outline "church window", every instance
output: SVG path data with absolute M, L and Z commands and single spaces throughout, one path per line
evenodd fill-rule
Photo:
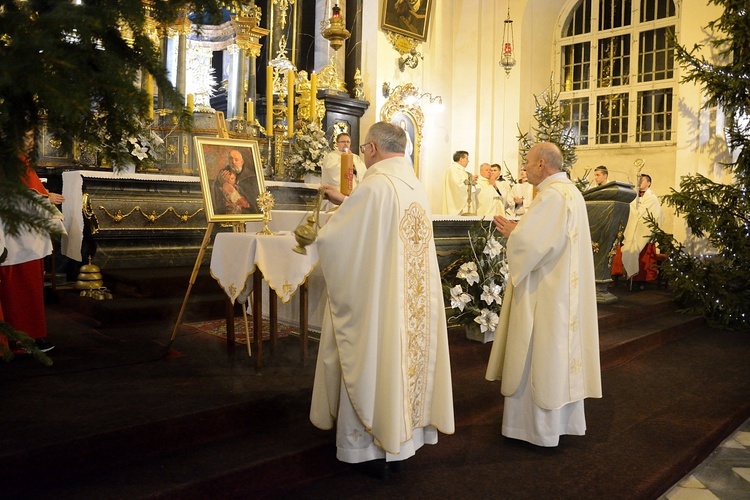
M 677 83 L 674 52 L 667 41 L 674 35 L 677 22 L 677 10 L 674 0 L 578 0 L 564 16 L 559 38 L 560 90 L 559 97 L 562 109 L 578 145 L 594 145 L 660 143 L 672 141 L 673 120 Z

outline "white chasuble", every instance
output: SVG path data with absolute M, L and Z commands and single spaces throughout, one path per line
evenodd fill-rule
M 319 233 L 317 244 L 321 268 L 327 284 L 328 303 L 317 361 L 310 417 L 313 424 L 322 429 L 332 429 L 338 411 L 340 386 L 342 380 L 355 413 L 376 444 L 388 453 L 398 453 L 402 444 L 412 439 L 413 430 L 431 425 L 445 433 L 454 433 L 454 423 L 451 380 L 446 323 L 441 285 L 426 192 L 414 173 L 408 160 L 400 157 L 380 161 L 369 168 L 356 191 L 339 207 Z
M 593 256 L 586 208 L 581 194 L 563 172 L 546 178 L 538 187 L 538 194 L 508 239 L 507 248 L 510 281 L 507 287 L 486 374 L 488 380 L 502 380 L 501 391 L 504 396 L 513 396 L 521 385 L 526 359 L 530 357 L 528 376 L 534 404 L 545 410 L 558 409 L 569 403 L 589 397 L 601 397 L 598 331 Z
M 444 181 L 444 191 L 442 209 L 442 213 L 446 215 L 459 215 L 467 208 L 468 196 L 468 184 L 466 183 L 471 175 L 458 163 L 454 162 L 446 173 Z M 476 210 L 476 204 L 472 209 Z

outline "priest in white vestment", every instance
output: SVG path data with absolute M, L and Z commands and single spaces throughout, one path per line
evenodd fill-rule
M 534 145 L 527 154 L 527 172 L 529 180 L 539 190 L 529 209 L 517 223 L 501 216 L 495 218 L 496 228 L 507 238 L 508 282 L 486 374 L 487 380 L 502 380 L 501 393 L 505 397 L 502 428 L 502 435 L 541 446 L 558 446 L 560 434 L 585 435 L 584 398 L 602 397 L 593 255 L 587 214 L 583 196 L 562 170 L 562 154 L 555 144 L 544 142 Z
M 477 198 L 477 208 L 476 215 L 491 218 L 497 215 L 503 215 L 511 217 L 515 216 L 514 210 L 515 206 L 513 199 L 511 187 L 509 183 L 502 180 L 501 172 L 499 166 L 490 167 L 490 177 L 478 193 Z M 480 185 L 478 181 L 477 185 L 478 189 Z
M 456 151 L 453 156 L 453 163 L 449 168 L 445 175 L 444 182 L 444 192 L 442 210 L 443 214 L 450 215 L 460 215 L 468 209 L 468 199 L 469 187 L 467 182 L 474 182 L 473 175 L 465 170 L 469 162 L 469 154 L 465 151 Z M 476 211 L 476 206 L 472 206 L 472 211 Z M 472 192 L 475 190 L 472 185 Z
M 647 224 L 648 214 L 652 215 L 658 224 L 663 223 L 663 214 L 658 198 L 651 190 L 651 177 L 643 173 L 640 177 L 639 195 L 631 203 L 629 216 L 624 233 L 622 252 L 622 262 L 624 271 L 628 277 L 636 276 L 639 272 L 639 258 L 642 251 L 650 241 L 652 234 L 652 230 Z
M 527 173 L 525 168 L 522 168 L 519 174 L 519 179 L 517 183 L 512 186 L 512 193 L 515 205 L 514 214 L 517 217 L 526 213 L 533 199 L 533 186 L 528 181 Z
M 340 186 L 341 160 L 341 154 L 346 151 L 351 151 L 351 136 L 347 133 L 343 132 L 336 135 L 336 148 L 330 152 L 323 158 L 321 172 L 321 185 L 326 185 Z M 356 186 L 365 172 L 365 166 L 361 159 L 356 152 L 353 152 L 353 162 L 355 171 L 354 186 Z
M 326 186 L 326 198 L 340 206 L 320 231 L 316 242 L 320 265 L 327 284 L 328 298 L 316 368 L 310 417 L 313 424 L 322 429 L 331 429 L 336 422 L 337 458 L 349 464 L 384 460 L 383 465 L 411 457 L 423 444 L 437 443 L 437 430 L 449 434 L 454 432 L 453 400 L 445 312 L 427 194 L 404 153 L 406 138 L 401 127 L 385 122 L 372 125 L 362 149 L 367 170 L 357 190 L 345 198 L 334 186 Z

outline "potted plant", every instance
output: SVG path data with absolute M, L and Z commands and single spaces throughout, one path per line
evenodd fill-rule
M 496 231 L 493 221 L 482 220 L 469 229 L 469 244 L 460 258 L 447 267 L 444 273 L 444 294 L 453 314 L 448 319 L 450 323 L 465 325 L 467 338 L 484 342 L 492 341 L 498 321 L 508 274 L 505 243 L 506 239 Z

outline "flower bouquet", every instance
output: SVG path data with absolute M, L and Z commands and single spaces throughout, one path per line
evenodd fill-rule
M 162 138 L 148 126 L 143 126 L 141 131 L 137 135 L 129 137 L 122 146 L 126 152 L 130 155 L 130 159 L 135 166 L 136 171 L 143 171 L 158 170 L 158 163 L 164 159 L 164 142 Z
M 322 131 L 317 123 L 306 123 L 297 129 L 295 136 L 291 144 L 290 154 L 287 160 L 287 173 L 291 179 L 301 179 L 305 174 L 310 173 L 321 174 L 323 159 L 331 149 L 323 131 Z
M 458 266 L 453 279 L 447 279 L 444 275 L 444 293 L 454 314 L 448 318 L 449 322 L 466 325 L 467 333 L 477 329 L 485 337 L 493 335 L 498 323 L 508 272 L 505 243 L 505 238 L 496 231 L 493 221 L 482 220 L 469 230 L 469 247 L 465 250 L 464 255 L 445 269 L 448 275 Z

